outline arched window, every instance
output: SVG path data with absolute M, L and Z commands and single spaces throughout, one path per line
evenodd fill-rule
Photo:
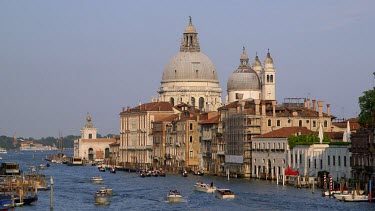
M 170 99 L 170 103 L 173 107 L 174 105 L 174 98 L 172 96 Z
M 270 78 L 268 74 L 267 76 L 267 82 L 271 81 L 270 80 Z
M 272 123 L 270 118 L 268 121 L 268 126 L 271 126 L 271 122 Z
M 299 120 L 299 126 L 302 127 L 302 120 Z
M 89 148 L 88 151 L 88 159 L 90 160 L 94 160 L 94 153 L 93 148 Z
M 270 81 L 272 84 L 273 80 L 273 75 L 270 75 Z
M 313 127 L 316 127 L 316 121 L 313 121 Z
M 199 99 L 199 108 L 201 111 L 204 107 L 204 99 L 205 98 L 201 97 Z
M 277 120 L 277 126 L 278 126 L 282 125 L 280 124 L 280 120 Z
M 324 123 L 324 127 L 327 127 L 328 125 L 328 123 L 325 119 Z
M 193 97 L 191 97 L 191 105 L 195 107 L 195 98 Z
M 190 135 L 190 141 L 189 139 L 190 143 L 192 143 L 193 139 L 192 135 L 191 137 Z

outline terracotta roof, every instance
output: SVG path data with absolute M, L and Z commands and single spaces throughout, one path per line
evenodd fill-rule
M 305 127 L 285 127 L 280 129 L 256 136 L 254 137 L 257 138 L 288 138 L 292 135 L 295 134 L 300 133 L 300 135 L 306 135 L 314 132 L 310 130 Z
M 238 101 L 236 101 L 231 103 L 230 103 L 219 108 L 219 110 L 223 109 L 232 108 L 237 108 L 238 106 Z
M 219 122 L 219 118 L 220 117 L 216 116 L 214 117 L 213 117 L 207 120 L 202 121 L 198 124 L 218 124 Z
M 354 130 L 361 128 L 360 124 L 358 123 L 358 118 L 353 118 L 346 121 L 338 122 L 333 122 L 332 124 L 337 127 L 340 128 L 346 128 L 347 126 L 347 121 L 349 121 L 350 125 L 350 129 L 351 131 Z M 352 121 L 350 120 L 355 120 L 356 119 L 357 121 Z
M 150 103 L 146 103 L 133 108 L 129 108 L 121 113 L 129 113 L 133 112 L 148 111 L 173 111 L 171 104 L 168 102 L 152 102 Z

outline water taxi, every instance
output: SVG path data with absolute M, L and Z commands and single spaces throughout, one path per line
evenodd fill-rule
M 218 189 L 215 186 L 214 187 L 212 181 L 211 184 L 207 184 L 202 182 L 199 182 L 194 185 L 195 192 L 196 191 L 209 193 L 213 193 Z
M 179 192 L 176 190 L 172 191 L 169 191 L 168 196 L 167 194 L 167 198 L 168 202 L 174 203 L 178 202 L 182 202 L 182 197 L 180 193 L 181 192 Z
M 231 199 L 235 198 L 235 196 L 234 192 L 233 192 L 229 189 L 217 189 L 216 192 L 216 197 L 222 199 Z
M 103 180 L 101 176 L 94 176 L 92 177 L 91 178 L 91 182 L 95 183 L 96 184 L 100 184 L 104 181 Z
M 83 159 L 80 157 L 74 157 L 70 159 L 67 163 L 68 166 L 83 166 L 84 162 L 83 164 Z
M 105 204 L 109 204 L 109 200 L 110 196 L 105 190 L 100 190 L 96 192 L 94 196 L 95 202 L 97 204 L 101 204 L 101 205 Z
M 340 195 L 335 198 L 339 200 L 339 201 L 348 202 L 368 202 L 369 200 L 369 199 L 368 195 L 364 195 L 348 194 L 338 194 Z

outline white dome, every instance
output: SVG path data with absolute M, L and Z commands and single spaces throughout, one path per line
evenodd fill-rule
M 211 60 L 207 56 L 201 52 L 180 52 L 173 56 L 172 58 L 167 64 L 163 73 L 162 82 L 181 81 L 200 81 L 217 82 L 218 84 L 218 79 L 215 67 Z

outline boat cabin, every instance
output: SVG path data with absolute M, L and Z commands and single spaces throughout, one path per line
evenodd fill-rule
M 2 163 L 0 167 L 0 175 L 20 175 L 19 164 L 20 163 L 12 162 L 5 162 L 7 163 Z

